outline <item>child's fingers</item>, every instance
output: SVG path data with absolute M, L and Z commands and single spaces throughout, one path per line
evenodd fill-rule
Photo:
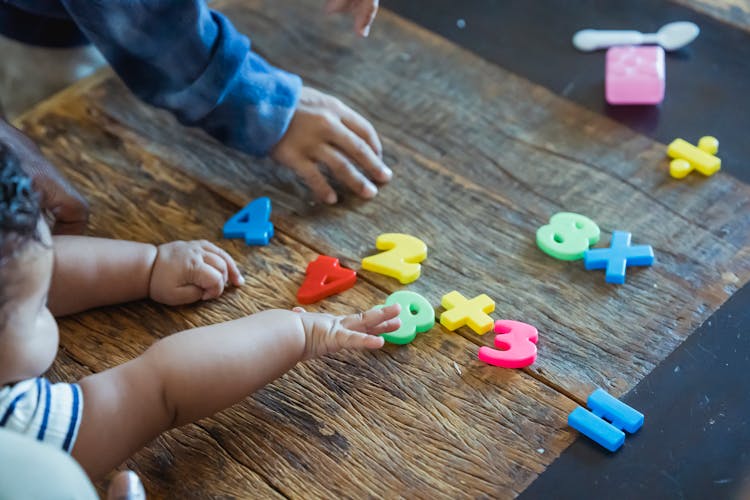
M 381 179 L 388 176 L 389 170 L 382 160 L 368 143 L 342 123 L 336 125 L 334 134 L 332 138 L 332 143 L 339 149 L 355 164 L 364 170 L 372 179 Z
M 234 259 L 223 249 L 208 241 L 202 240 L 201 242 L 201 246 L 204 250 L 218 255 L 226 264 L 229 281 L 235 286 L 239 286 L 243 285 L 245 281 Z
M 349 315 L 343 318 L 341 322 L 342 326 L 350 330 L 354 330 L 364 332 L 368 332 L 372 329 L 383 323 L 398 317 L 401 310 L 400 304 L 393 304 L 393 305 L 381 308 L 374 308 L 359 314 Z
M 298 313 L 304 313 L 306 312 L 304 308 L 297 306 L 293 308 L 292 311 Z
M 220 273 L 225 284 L 228 282 L 229 276 L 228 267 L 226 262 L 221 257 L 216 254 L 209 252 L 205 252 L 203 255 L 203 259 L 204 263 L 216 269 Z
M 320 171 L 316 163 L 310 160 L 300 160 L 290 164 L 290 167 L 301 177 L 303 181 L 311 190 L 316 199 L 327 204 L 335 204 L 337 200 L 337 196 L 335 192 L 324 176 Z
M 201 299 L 206 300 L 219 297 L 223 291 L 225 282 L 220 272 L 215 268 L 207 264 L 203 264 L 197 269 L 193 284 L 201 288 L 203 292 Z
M 364 0 L 357 3 L 355 15 L 355 28 L 358 34 L 364 37 L 368 37 L 371 26 L 377 14 L 379 0 Z
M 329 13 L 352 11 L 354 16 L 355 24 L 355 31 L 360 35 L 366 37 L 369 33 L 371 25 L 375 18 L 378 8 L 378 0 L 327 0 L 325 11 Z
M 370 122 L 361 115 L 346 105 L 342 104 L 339 111 L 341 115 L 342 121 L 346 126 L 369 144 L 378 157 L 382 158 L 382 144 L 376 131 Z M 382 178 L 376 178 L 376 180 L 383 182 L 390 179 L 390 174 L 386 177 Z
M 353 192 L 365 199 L 371 199 L 377 194 L 378 190 L 374 184 L 342 154 L 331 146 L 325 145 L 321 150 L 318 160 L 323 164 L 327 165 L 334 177 L 344 184 Z
M 347 329 L 342 329 L 338 338 L 338 346 L 342 349 L 353 349 L 357 350 L 368 349 L 378 349 L 384 346 L 384 342 L 383 337 L 376 336 Z
M 401 326 L 401 319 L 397 317 L 392 319 L 385 321 L 368 330 L 367 333 L 374 335 L 379 335 L 392 332 L 400 328 Z

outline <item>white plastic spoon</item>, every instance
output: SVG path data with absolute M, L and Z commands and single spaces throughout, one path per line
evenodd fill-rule
M 601 30 L 587 29 L 579 31 L 573 36 L 573 45 L 581 51 L 591 51 L 612 46 L 623 45 L 658 44 L 666 50 L 671 51 L 679 49 L 690 43 L 698 36 L 700 29 L 697 25 L 691 22 L 673 22 L 665 25 L 656 33 L 646 34 L 637 31 L 621 30 Z

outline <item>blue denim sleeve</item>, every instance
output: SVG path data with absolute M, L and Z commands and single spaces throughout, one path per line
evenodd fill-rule
M 285 133 L 294 112 L 302 83 L 299 77 L 274 67 L 250 50 L 250 40 L 238 32 L 225 16 L 208 8 L 204 0 L 61 0 L 64 6 L 86 36 L 97 46 L 120 77 L 133 92 L 148 103 L 170 110 L 183 124 L 201 127 L 224 144 L 257 156 L 266 155 Z

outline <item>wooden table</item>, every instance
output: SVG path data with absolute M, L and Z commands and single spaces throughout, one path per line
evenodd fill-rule
M 371 203 L 347 197 L 336 207 L 316 206 L 294 176 L 272 162 L 250 158 L 220 145 L 196 130 L 179 127 L 171 116 L 140 103 L 107 71 L 72 87 L 23 116 L 18 123 L 89 198 L 93 209 L 90 234 L 155 242 L 202 238 L 219 242 L 238 260 L 248 284 L 210 303 L 170 309 L 147 301 L 89 312 L 61 320 L 61 347 L 52 378 L 72 380 L 131 359 L 158 339 L 182 329 L 235 318 L 267 308 L 292 308 L 307 263 L 320 253 L 339 257 L 344 265 L 361 271 L 355 288 L 313 306 L 317 311 L 346 312 L 381 304 L 391 292 L 405 288 L 421 293 L 438 308 L 442 295 L 454 289 L 470 297 L 486 292 L 498 303 L 494 317 L 519 320 L 539 327 L 538 362 L 523 370 L 500 369 L 477 361 L 477 346 L 492 345 L 492 335 L 479 336 L 464 328 L 452 334 L 438 325 L 406 346 L 389 346 L 376 353 L 345 353 L 300 365 L 277 382 L 220 414 L 166 434 L 128 461 L 154 497 L 415 497 L 516 496 L 578 436 L 567 427 L 566 416 L 599 385 L 617 397 L 627 392 L 750 278 L 750 222 L 745 214 L 750 187 L 725 174 L 674 181 L 667 174 L 666 146 L 573 104 L 384 10 L 369 40 L 356 40 L 347 22 L 323 18 L 318 0 L 227 0 L 215 2 L 274 64 L 295 69 L 309 84 L 335 94 L 364 113 L 379 130 L 395 178 Z M 602 272 L 585 271 L 582 264 L 553 260 L 535 247 L 534 232 L 559 210 L 588 214 L 602 227 L 604 245 L 615 228 L 632 231 L 635 243 L 651 243 L 658 258 L 654 267 L 629 270 L 625 286 L 606 285 Z M 390 278 L 360 270 L 361 258 L 375 253 L 374 239 L 383 232 L 403 232 L 422 238 L 430 249 L 420 280 L 405 287 Z M 257 196 L 271 196 L 277 234 L 270 246 L 257 248 L 219 238 L 222 224 L 238 209 Z

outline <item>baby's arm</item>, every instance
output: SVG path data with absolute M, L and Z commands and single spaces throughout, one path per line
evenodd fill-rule
M 141 356 L 127 363 L 104 372 L 87 377 L 80 382 L 83 393 L 83 417 L 73 455 L 92 478 L 99 478 L 164 431 L 213 414 L 239 401 L 285 373 L 301 360 L 319 356 L 346 348 L 380 348 L 384 340 L 377 335 L 399 328 L 399 306 L 395 305 L 357 315 L 342 317 L 298 311 L 271 310 L 229 322 L 190 330 L 173 335 L 156 343 Z
M 53 240 L 54 266 L 47 305 L 54 316 L 61 316 L 96 307 L 148 298 L 170 305 L 182 304 L 220 296 L 228 281 L 238 287 L 243 281 L 233 260 L 227 253 L 207 241 L 174 242 L 158 246 L 128 241 L 75 236 L 55 236 Z

